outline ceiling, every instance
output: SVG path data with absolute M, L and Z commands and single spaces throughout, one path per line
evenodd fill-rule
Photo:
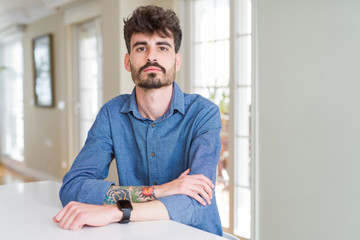
M 21 24 L 27 24 L 35 21 L 52 14 L 56 12 L 58 8 L 72 2 L 76 1 L 78 0 L 0 0 L 0 29 L 6 28 L 7 26 Z

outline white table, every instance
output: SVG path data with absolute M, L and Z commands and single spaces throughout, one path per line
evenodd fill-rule
M 124 239 L 129 240 L 135 239 L 143 240 L 154 239 L 158 240 L 164 239 L 199 240 L 203 239 L 210 240 L 215 240 L 226 239 L 216 235 L 172 221 L 131 222 L 127 224 L 121 224 L 115 223 L 102 227 L 85 227 L 81 230 L 75 231 L 64 230 L 51 220 L 62 208 L 58 194 L 61 184 L 53 181 L 43 181 L 41 182 L 25 183 L 5 185 L 0 186 L 0 238 L 9 240 L 14 239 L 24 239 L 29 240 L 34 239 L 38 240 L 43 239 L 49 240 L 58 239 L 74 239 L 79 240 L 84 239 L 88 240 L 95 239 L 113 239 L 120 240 Z

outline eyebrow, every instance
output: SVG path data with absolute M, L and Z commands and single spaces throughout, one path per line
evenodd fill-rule
M 143 45 L 147 45 L 149 44 L 145 41 L 139 41 L 135 43 L 134 43 L 132 47 L 133 48 L 137 47 L 135 46 Z M 156 45 L 164 45 L 168 46 L 172 48 L 171 44 L 165 41 L 159 41 L 161 42 L 156 42 Z
M 157 42 L 156 45 L 164 45 L 168 46 L 172 48 L 171 44 L 170 44 L 167 42 Z

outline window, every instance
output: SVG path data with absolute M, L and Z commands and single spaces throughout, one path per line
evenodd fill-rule
M 222 146 L 218 169 L 218 175 L 216 187 L 216 191 L 219 210 L 224 230 L 235 234 L 245 239 L 250 239 L 251 235 L 251 140 L 251 109 L 252 87 L 251 44 L 252 40 L 251 29 L 251 0 L 190 0 L 190 7 L 191 16 L 190 23 L 191 28 L 189 36 L 190 48 L 190 81 L 191 91 L 200 94 L 216 103 L 220 109 L 222 121 L 221 141 Z
M 102 45 L 100 23 L 100 19 L 97 19 L 75 26 L 75 34 L 76 38 L 75 45 L 77 49 L 77 54 L 76 58 L 77 68 L 75 92 L 76 105 L 75 109 L 77 136 L 77 147 L 76 151 L 79 152 L 85 142 L 88 131 L 93 123 L 102 104 L 102 94 L 103 90 L 102 77 Z
M 0 74 L 0 98 L 1 102 L 0 107 L 1 113 L 0 117 L 1 125 L 1 154 L 21 162 L 24 161 L 24 119 L 23 115 L 24 110 L 23 99 L 23 48 L 21 40 L 10 41 L 0 46 L 0 67 L 1 65 Z
M 252 95 L 252 39 L 251 16 L 252 11 L 251 0 L 238 0 L 234 2 L 234 26 L 235 30 L 234 37 L 234 50 L 235 54 L 234 61 L 234 78 L 235 80 L 233 85 L 235 90 L 234 95 L 235 108 L 234 115 L 236 134 L 234 141 L 235 142 L 234 155 L 234 218 L 234 234 L 250 239 L 251 233 L 251 145 L 251 117 Z
M 229 206 L 229 166 L 228 129 L 230 94 L 229 84 L 230 74 L 229 62 L 230 58 L 229 54 L 230 38 L 229 25 L 230 21 L 229 14 L 229 0 L 214 0 L 210 1 L 200 0 L 192 1 L 193 30 L 192 28 L 191 60 L 193 68 L 190 70 L 191 74 L 191 91 L 200 94 L 218 104 L 221 113 L 222 123 L 221 139 L 222 145 L 221 153 L 218 168 L 218 180 L 216 186 L 219 209 L 223 226 L 228 229 L 230 227 L 229 218 L 230 211 Z

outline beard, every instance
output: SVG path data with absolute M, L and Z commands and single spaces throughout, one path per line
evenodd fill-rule
M 144 89 L 158 89 L 162 87 L 172 85 L 175 79 L 175 67 L 176 69 L 175 63 L 172 68 L 167 71 L 164 67 L 155 62 L 148 62 L 148 63 L 138 69 L 138 70 L 133 67 L 130 62 L 131 74 L 132 78 L 136 86 L 137 86 Z M 160 68 L 162 72 L 163 73 L 156 72 L 144 73 L 143 70 L 150 66 L 154 66 Z

